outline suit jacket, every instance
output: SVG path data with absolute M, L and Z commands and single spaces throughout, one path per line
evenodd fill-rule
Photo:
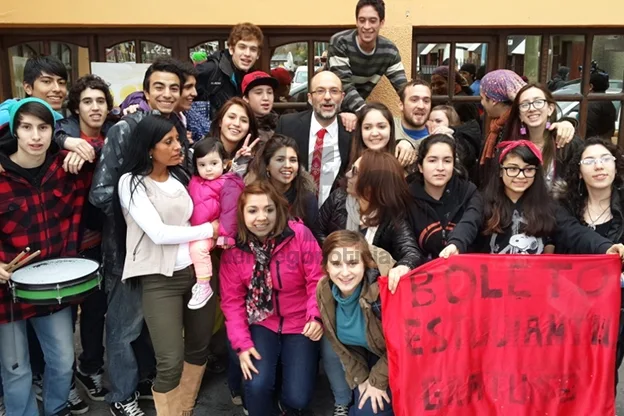
M 309 110 L 304 112 L 282 115 L 279 119 L 274 133 L 294 138 L 299 148 L 300 156 L 299 163 L 304 166 L 308 171 L 309 160 L 314 149 L 310 149 L 309 143 L 310 133 L 311 119 L 313 115 L 313 110 Z M 341 166 L 333 186 L 335 187 L 338 179 L 342 177 L 346 171 L 349 160 L 351 144 L 351 134 L 347 132 L 338 118 L 338 144 L 341 161 Z

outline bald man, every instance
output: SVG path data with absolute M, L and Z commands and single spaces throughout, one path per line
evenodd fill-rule
M 329 71 L 322 71 L 315 75 L 311 82 L 311 90 L 308 94 L 308 100 L 313 109 L 303 112 L 283 115 L 278 122 L 275 133 L 285 135 L 294 138 L 298 145 L 301 155 L 299 162 L 312 176 L 317 187 L 319 208 L 321 206 L 337 183 L 337 179 L 344 174 L 348 163 L 351 139 L 349 134 L 338 119 L 338 113 L 345 95 L 343 91 L 340 79 L 333 73 Z

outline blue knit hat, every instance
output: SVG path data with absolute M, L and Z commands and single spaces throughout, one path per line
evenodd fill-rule
M 55 122 L 63 118 L 58 112 L 54 111 L 50 105 L 45 101 L 41 99 L 33 97 L 28 97 L 28 98 L 17 100 L 9 109 L 9 126 L 11 134 L 15 136 L 15 130 L 14 132 L 16 114 L 21 107 L 26 104 L 31 103 L 38 103 L 42 105 L 49 110 Z M 52 127 L 54 130 L 54 125 Z

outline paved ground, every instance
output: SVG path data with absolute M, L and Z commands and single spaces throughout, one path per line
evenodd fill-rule
M 195 411 L 195 416 L 240 416 L 244 415 L 242 407 L 238 407 L 232 404 L 229 391 L 226 380 L 226 373 L 218 374 L 217 375 L 206 373 L 202 387 L 198 397 L 198 402 Z M 313 403 L 312 410 L 315 416 L 331 415 L 333 408 L 333 398 L 325 375 L 321 373 L 318 378 L 317 387 Z M 109 408 L 105 402 L 93 402 L 87 399 L 86 400 L 90 407 L 90 409 L 87 415 L 95 415 L 99 416 L 110 415 Z M 140 401 L 141 408 L 143 409 L 147 416 L 156 416 L 156 412 L 152 401 Z M 76 344 L 76 355 L 78 356 L 80 351 L 79 333 L 77 329 L 75 336 Z M 86 394 L 82 394 L 83 398 L 86 398 Z
M 229 390 L 228 391 L 225 373 L 217 375 L 207 374 L 198 397 L 198 402 L 195 412 L 195 416 L 243 416 L 242 408 L 236 406 L 231 403 Z M 317 387 L 312 407 L 313 416 L 331 416 L 333 407 L 333 400 L 325 374 L 321 373 L 318 378 Z M 106 416 L 110 414 L 108 407 L 105 402 L 94 402 L 88 401 L 91 410 L 86 415 Z M 618 390 L 617 405 L 617 415 L 624 415 L 624 383 L 620 383 Z M 147 416 L 156 416 L 156 412 L 152 401 L 141 401 L 141 406 Z M 76 349 L 80 350 L 78 332 L 76 335 Z M 624 380 L 624 365 L 620 372 L 620 380 Z
M 230 400 L 229 396 L 229 392 L 226 385 L 225 375 L 222 374 L 217 376 L 207 376 L 200 392 L 198 404 L 195 412 L 195 416 L 234 416 L 243 415 L 242 409 L 233 405 Z M 328 384 L 323 374 L 321 374 L 318 379 L 316 395 L 314 402 L 313 411 L 315 416 L 331 416 L 332 404 L 332 399 Z M 88 415 L 96 415 L 100 416 L 109 415 L 108 408 L 102 403 L 90 403 L 91 409 Z M 624 415 L 624 388 L 621 384 L 618 392 L 617 409 L 617 414 Z M 153 403 L 148 401 L 142 401 L 141 405 L 147 416 L 156 416 Z M 624 379 L 624 371 L 620 371 L 620 379 Z
M 195 411 L 195 416 L 234 416 L 243 415 L 242 408 L 231 404 L 229 391 L 227 387 L 225 374 L 219 375 L 207 375 L 204 380 L 198 399 L 198 403 Z M 318 416 L 331 415 L 333 404 L 329 387 L 324 375 L 320 375 L 318 382 L 318 386 L 313 408 L 314 415 Z M 89 402 L 90 408 L 88 415 L 97 415 L 99 416 L 110 415 L 108 408 L 104 403 Z M 142 408 L 148 416 L 156 416 L 153 402 L 147 401 L 140 402 Z

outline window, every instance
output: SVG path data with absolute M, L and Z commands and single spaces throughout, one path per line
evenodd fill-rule
M 506 64 L 505 68 L 513 71 L 522 76 L 524 76 L 531 82 L 539 82 L 540 72 L 541 36 L 513 35 L 507 37 L 507 49 Z
M 127 42 L 123 42 L 106 49 L 106 62 L 115 63 L 136 62 L 135 41 L 127 41 Z
M 171 56 L 172 52 L 171 48 L 168 48 L 163 45 L 153 42 L 145 41 L 141 41 L 141 55 L 142 63 L 153 63 L 155 59 L 161 56 Z
M 460 101 L 479 101 L 478 94 L 474 94 L 476 75 L 480 67 L 487 71 L 492 67 L 490 51 L 496 43 L 494 38 L 476 36 L 432 36 L 423 34 L 415 35 L 413 53 L 412 78 L 419 77 L 431 83 L 435 104 L 448 103 Z M 452 75 L 455 82 L 448 82 Z
M 25 98 L 25 93 L 23 87 L 23 73 L 25 64 L 28 59 L 41 53 L 43 46 L 41 42 L 30 42 L 17 45 L 9 48 L 9 63 L 11 82 L 11 92 L 13 97 L 20 98 Z
M 486 67 L 486 72 L 498 68 L 507 68 L 526 78 L 530 82 L 548 84 L 558 103 L 558 116 L 577 119 L 579 125 L 577 131 L 581 137 L 597 135 L 614 139 L 624 146 L 624 123 L 622 119 L 624 92 L 624 28 L 610 29 L 525 29 L 516 32 L 508 29 L 459 29 L 451 30 L 434 28 L 415 28 L 413 36 L 413 77 L 419 76 L 431 82 L 434 70 L 453 55 L 457 67 L 461 68 L 462 62 L 478 62 Z M 477 97 L 459 97 L 445 85 L 439 84 L 437 93 L 434 97 L 434 102 L 478 101 Z M 476 42 L 480 42 L 487 47 L 472 50 Z M 592 84 L 593 79 L 598 85 L 598 89 Z
M 278 46 L 273 49 L 270 60 L 270 69 L 281 67 L 286 69 L 291 73 L 292 79 L 290 90 L 290 94 L 289 103 L 280 102 L 279 106 L 286 108 L 295 108 L 299 110 L 304 110 L 307 108 L 309 85 L 315 73 L 326 68 L 327 60 L 327 51 L 329 45 L 327 41 L 307 41 L 305 42 L 294 42 Z
M 56 57 L 64 64 L 67 69 L 69 83 L 75 80 L 83 74 L 89 73 L 89 49 L 72 43 L 46 40 L 44 41 L 26 42 L 10 47 L 8 51 L 9 59 L 9 66 L 11 89 L 11 93 L 13 97 L 24 98 L 25 94 L 23 87 L 23 74 L 25 63 L 29 58 L 40 55 L 50 55 Z
M 188 53 L 189 57 L 195 52 L 205 52 L 207 56 L 212 55 L 220 49 L 218 40 L 203 42 L 197 45 L 190 48 Z

